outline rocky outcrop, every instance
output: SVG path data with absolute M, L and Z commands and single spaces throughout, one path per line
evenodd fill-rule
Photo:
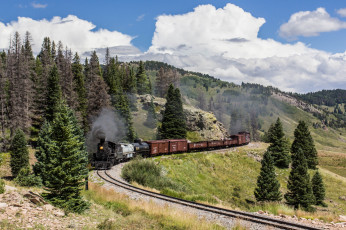
M 317 113 L 321 114 L 323 112 L 312 105 L 297 99 L 293 97 L 286 94 L 281 93 L 277 93 L 273 92 L 272 97 L 279 100 L 287 103 L 294 106 L 299 108 L 307 112 L 312 113 Z
M 227 131 L 222 123 L 218 121 L 213 113 L 207 112 L 188 105 L 184 105 L 184 111 L 186 118 L 186 122 L 188 131 L 196 133 L 200 140 L 211 140 L 215 139 L 216 140 L 223 139 L 228 136 Z M 166 101 L 164 98 L 153 97 L 153 102 L 157 109 L 158 107 L 158 119 L 161 120 L 162 118 L 162 114 Z M 144 106 L 149 104 L 151 101 L 151 95 L 139 95 L 138 97 L 140 104 L 141 102 Z

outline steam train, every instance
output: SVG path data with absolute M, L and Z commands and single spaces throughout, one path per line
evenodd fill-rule
M 228 148 L 236 146 L 247 145 L 250 141 L 250 133 L 246 132 L 240 132 L 236 135 L 232 135 L 223 140 L 217 140 L 194 142 L 190 142 L 185 139 L 175 139 L 157 140 L 143 141 L 138 139 L 133 143 L 118 143 L 118 144 L 105 140 L 105 138 L 100 138 L 100 141 L 97 146 L 97 152 L 93 154 L 91 164 L 96 169 L 108 169 L 117 163 L 129 160 L 139 155 L 143 157 L 157 156 L 158 155 L 179 153 L 186 152 L 200 151 L 216 149 Z

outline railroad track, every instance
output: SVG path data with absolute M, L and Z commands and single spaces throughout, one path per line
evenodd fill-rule
M 315 230 L 321 230 L 321 228 L 318 228 L 307 225 L 291 222 L 281 220 L 265 216 L 261 216 L 253 213 L 231 210 L 217 207 L 185 200 L 161 194 L 153 192 L 133 186 L 127 183 L 125 183 L 114 178 L 105 170 L 103 171 L 105 175 L 101 175 L 100 170 L 97 170 L 97 175 L 104 180 L 112 184 L 130 191 L 141 194 L 158 199 L 177 204 L 216 214 L 222 215 L 255 223 L 263 225 L 270 226 L 281 229 L 285 229 L 296 230 L 300 229 Z

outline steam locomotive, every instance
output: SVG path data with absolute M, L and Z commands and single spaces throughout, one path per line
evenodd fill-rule
M 139 155 L 143 157 L 147 157 L 165 154 L 171 154 L 185 152 L 202 151 L 207 150 L 227 148 L 249 144 L 250 140 L 250 133 L 246 132 L 240 132 L 236 135 L 232 135 L 223 140 L 217 140 L 194 142 L 190 142 L 185 139 L 175 139 L 157 140 L 143 141 L 138 139 L 133 143 L 114 143 L 110 141 L 106 141 L 104 137 L 100 138 L 100 141 L 97 146 L 97 152 L 93 154 L 91 164 L 96 169 L 108 169 L 117 163 L 129 160 Z

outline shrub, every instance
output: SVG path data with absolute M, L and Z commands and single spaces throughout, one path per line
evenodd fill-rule
M 29 167 L 23 167 L 19 172 L 17 176 L 14 180 L 15 183 L 21 186 L 27 186 L 25 187 L 36 186 L 40 186 L 42 185 L 42 181 L 40 177 L 36 176 L 32 173 L 30 171 Z
M 0 194 L 4 193 L 5 191 L 5 184 L 4 180 L 0 179 Z
M 162 176 L 162 168 L 154 162 L 148 159 L 136 158 L 129 163 L 125 165 L 122 171 L 122 176 L 126 181 L 135 182 L 144 186 L 155 188 L 161 190 L 165 188 L 171 188 L 175 190 L 181 190 L 180 186 L 174 183 L 166 177 Z

